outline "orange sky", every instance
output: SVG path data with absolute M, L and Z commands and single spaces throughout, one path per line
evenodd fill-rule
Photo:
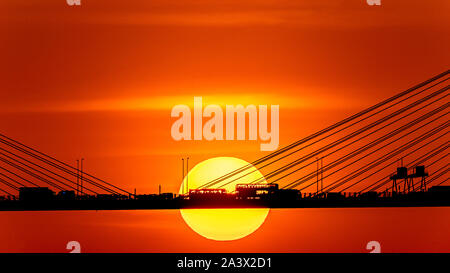
M 368 6 L 364 0 L 309 1 L 261 0 L 255 1 L 179 0 L 175 1 L 157 0 L 82 0 L 81 7 L 69 7 L 64 0 L 1 0 L 0 7 L 0 132 L 70 163 L 81 157 L 86 158 L 86 170 L 114 184 L 131 191 L 136 187 L 138 192 L 156 192 L 159 184 L 163 184 L 163 190 L 177 192 L 181 180 L 180 157 L 190 156 L 192 165 L 213 156 L 234 156 L 250 161 L 265 155 L 259 148 L 259 142 L 175 142 L 170 135 L 170 128 L 174 120 L 170 118 L 171 106 L 178 104 L 192 104 L 194 96 L 204 96 L 204 104 L 226 102 L 233 104 L 280 104 L 280 147 L 290 143 L 447 69 L 450 58 L 450 46 L 448 13 L 450 5 L 446 0 L 419 1 L 403 0 L 382 0 L 382 6 Z

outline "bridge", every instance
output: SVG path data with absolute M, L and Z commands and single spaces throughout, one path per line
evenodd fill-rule
M 0 210 L 89 210 L 112 209 L 173 209 L 195 207 L 211 208 L 220 207 L 388 207 L 417 206 L 450 206 L 450 186 L 446 186 L 448 179 L 448 120 L 449 70 L 446 71 L 308 136 L 256 160 L 250 164 L 206 183 L 200 187 L 180 195 L 172 193 L 146 194 L 137 195 L 86 172 L 79 165 L 74 167 L 8 136 L 0 133 L 0 193 Z M 253 171 L 252 165 L 265 174 L 263 178 L 248 182 L 248 177 Z M 232 183 L 236 186 L 234 192 L 226 192 L 224 187 Z

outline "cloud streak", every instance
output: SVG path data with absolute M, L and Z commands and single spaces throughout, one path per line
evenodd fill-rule
M 93 100 L 86 100 L 63 102 L 42 102 L 38 104 L 24 105 L 20 108 L 14 107 L 10 108 L 6 105 L 2 107 L 1 112 L 85 112 L 108 111 L 169 111 L 174 105 L 183 104 L 193 107 L 193 99 L 195 95 L 177 95 L 173 96 L 159 96 L 132 98 L 99 99 Z M 237 94 L 207 95 L 203 96 L 203 105 L 214 104 L 223 107 L 226 105 L 280 105 L 280 109 L 338 109 L 343 107 L 348 108 L 357 108 L 366 104 L 364 100 L 345 98 L 330 95 L 312 96 L 295 96 L 267 94 L 242 94 Z

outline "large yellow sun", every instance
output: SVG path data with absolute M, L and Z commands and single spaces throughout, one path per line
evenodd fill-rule
M 256 231 L 264 222 L 269 212 L 268 208 L 256 209 L 181 209 L 180 211 L 183 218 L 190 228 L 199 234 L 209 239 L 223 241 L 240 239 Z M 186 193 L 190 189 L 195 189 L 209 182 L 244 166 L 248 166 L 249 162 L 233 157 L 217 157 L 201 162 L 191 169 L 180 187 L 180 194 Z M 266 183 L 262 174 L 253 165 L 241 174 L 224 181 L 217 185 L 210 188 L 214 188 L 221 184 L 229 192 L 235 191 L 235 185 L 241 183 L 249 183 L 258 179 L 262 179 L 260 183 Z M 249 174 L 237 180 L 232 182 L 230 181 L 235 179 L 243 174 Z M 227 181 L 232 183 L 224 185 Z

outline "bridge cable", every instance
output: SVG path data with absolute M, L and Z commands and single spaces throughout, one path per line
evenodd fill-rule
M 415 142 L 411 142 L 406 146 L 400 147 L 383 156 L 382 158 L 378 158 L 371 162 L 372 165 L 376 162 L 391 154 L 397 155 L 399 153 L 411 147 L 429 137 L 433 136 L 434 133 L 438 132 L 443 129 L 448 127 L 450 124 L 450 122 L 447 122 L 434 129 L 432 131 L 426 133 L 415 139 Z M 358 159 L 347 165 L 336 170 L 331 173 L 327 174 L 324 178 L 328 177 L 335 173 L 337 173 L 347 167 L 374 153 L 387 146 L 399 140 L 408 135 L 409 134 L 404 134 L 406 135 L 401 136 L 393 141 L 380 148 L 373 151 L 359 159 Z M 343 179 L 353 174 L 351 173 L 343 177 L 336 181 L 331 184 L 327 185 L 324 189 L 328 188 L 337 183 Z M 369 165 L 370 166 L 365 166 L 359 169 L 360 170 L 365 168 L 366 171 L 372 168 L 378 166 L 376 165 L 373 166 Z M 300 189 L 301 190 L 305 189 L 315 184 L 314 182 Z M 446 115 L 441 115 L 441 116 L 429 122 L 430 123 Z M 375 145 L 371 145 L 372 147 L 380 143 L 377 141 L 372 143 Z M 342 159 L 329 163 L 331 164 L 337 161 L 340 164 L 342 161 Z M 394 156 L 391 155 L 390 157 L 384 158 L 384 160 L 388 160 Z M 308 176 L 315 176 L 314 172 Z M 310 178 L 301 182 L 303 183 L 310 179 Z M 344 159 L 345 162 L 348 159 Z M 337 165 L 335 163 L 333 167 Z M 361 175 L 364 172 L 360 172 Z M 354 173 L 358 171 L 357 169 Z
M 75 185 L 76 185 L 76 182 L 70 180 L 63 176 L 59 175 L 59 174 L 48 169 L 32 162 L 26 159 L 25 158 L 11 152 L 2 148 L 0 148 L 0 150 L 6 151 L 7 153 L 11 154 L 16 157 L 26 162 L 42 169 L 54 175 L 71 183 Z M 33 168 L 29 167 L 30 168 L 50 178 L 62 183 L 60 180 L 49 175 L 39 171 Z M 20 161 L 9 156 L 0 152 L 0 154 L 1 154 L 11 159 L 17 161 L 15 162 L 20 162 Z M 83 189 L 85 189 L 95 194 L 99 194 L 98 193 L 92 190 L 87 187 L 83 187 Z M 71 188 L 75 190 L 77 189 L 73 187 L 72 187 Z
M 445 105 L 440 107 L 430 112 L 425 115 L 418 118 L 410 123 L 406 124 L 391 132 L 378 139 L 377 142 L 379 143 L 382 141 L 386 140 L 395 135 L 403 131 L 404 130 L 409 128 L 430 117 L 448 107 L 448 104 Z M 346 160 L 350 157 L 350 158 L 362 152 L 363 151 L 369 149 L 366 147 L 370 147 L 374 146 L 373 143 L 369 143 L 371 144 L 367 144 L 348 154 L 344 157 L 340 159 L 340 163 Z M 294 181 L 282 187 L 285 188 L 291 188 L 295 187 L 304 182 L 304 181 L 299 182 L 302 178 Z M 328 166 L 332 163 L 326 165 L 325 169 L 327 170 L 332 168 Z
M 257 160 L 220 177 L 213 180 L 199 187 L 209 187 L 213 185 L 248 169 L 255 165 L 257 165 L 270 159 L 293 148 L 327 132 L 331 131 L 336 128 L 351 121 L 360 117 L 368 113 L 410 93 L 422 87 L 427 85 L 432 82 L 447 75 L 450 70 L 448 70 L 432 78 L 409 89 L 400 93 L 377 104 L 332 125 L 309 136 L 291 144 Z M 432 87 L 429 87 L 416 94 L 417 95 Z M 447 80 L 448 78 L 438 83 L 441 83 Z M 393 106 L 391 106 L 381 111 L 385 110 Z M 278 160 L 271 163 L 278 161 Z
M 13 148 L 33 157 L 41 161 L 65 172 L 73 176 L 79 176 L 78 174 L 59 165 L 45 159 L 37 155 L 33 154 L 33 153 L 22 148 L 21 147 L 8 142 L 2 139 L 0 139 L 0 143 L 1 142 Z M 86 182 L 110 192 L 117 194 L 121 194 L 120 193 L 114 190 L 92 180 L 83 176 L 82 180 Z M 85 172 L 82 172 L 83 175 L 86 174 Z
M 404 166 L 408 168 L 412 167 L 413 168 L 426 161 L 430 159 L 444 151 L 449 147 L 450 147 L 449 141 L 447 141 L 447 142 L 440 145 L 434 149 L 430 151 L 430 154 L 425 154 L 415 159 Z M 375 186 L 377 184 L 386 179 L 388 179 L 387 182 L 391 181 L 389 178 L 394 175 L 395 175 L 396 171 L 392 172 L 388 175 L 389 176 L 384 177 L 360 190 L 359 193 L 363 192 L 369 189 L 369 191 L 376 190 L 385 184 L 387 183 L 380 184 L 380 186 L 379 187 Z M 432 143 L 432 141 L 430 141 L 430 142 L 422 146 L 406 155 L 404 156 L 406 157 L 408 156 L 419 149 L 424 147 L 430 143 Z M 446 135 L 446 133 L 438 137 L 440 138 Z
M 274 176 L 287 170 L 313 157 L 322 153 L 327 150 L 364 132 L 369 129 L 374 127 L 414 107 L 444 92 L 450 88 L 449 85 L 421 99 L 414 102 L 409 105 L 402 108 L 393 113 L 366 126 L 334 142 L 329 144 L 314 152 L 300 158 L 266 175 L 265 179 L 269 179 Z M 440 100 L 448 96 L 448 94 L 445 96 L 440 98 L 429 104 L 414 111 L 415 112 Z M 241 177 L 231 180 L 219 187 L 222 187 L 243 177 L 242 175 Z M 257 183 L 258 180 L 256 180 L 250 183 Z M 395 122 L 405 118 L 405 117 L 398 119 Z M 263 180 L 265 178 L 260 178 L 259 181 Z M 380 129 L 387 127 L 385 126 L 377 130 L 382 130 Z M 389 125 L 394 123 L 392 121 Z M 294 173 L 295 171 L 291 173 L 290 174 Z M 351 142 L 353 143 L 357 141 Z M 370 133 L 373 134 L 374 132 Z
M 46 154 L 36 150 L 24 144 L 6 136 L 4 134 L 0 134 L 0 136 L 6 139 L 0 139 L 0 143 L 1 142 L 7 145 L 31 156 L 54 167 L 64 171 L 74 176 L 78 175 L 70 169 L 77 170 L 76 168 L 69 165 L 57 159 Z M 87 181 L 88 183 L 101 185 L 100 183 L 106 184 L 111 187 L 109 189 L 113 188 L 131 195 L 131 193 L 113 185 L 109 183 L 90 174 L 83 171 L 82 173 L 83 177 L 82 176 L 83 181 Z M 86 177 L 86 175 L 96 180 L 100 182 L 96 182 Z M 33 152 L 28 151 L 21 147 L 21 146 L 27 149 Z M 120 192 L 114 191 L 118 194 Z M 53 162 L 49 160 L 55 161 Z
M 377 159 L 369 165 L 360 169 L 361 169 L 357 174 L 353 173 L 353 174 L 350 178 L 349 176 L 351 175 L 346 175 L 347 178 L 345 179 L 341 182 L 342 178 L 332 183 L 335 186 L 328 185 L 331 186 L 327 191 L 328 192 L 337 188 L 347 183 L 356 177 L 378 166 L 378 164 L 385 162 L 390 159 L 399 154 L 412 147 L 436 133 L 443 129 L 448 127 L 449 123 L 448 125 L 444 127 L 439 130 L 433 131 L 433 133 L 431 134 L 427 134 L 427 137 L 422 138 L 418 139 L 414 142 L 410 143 L 407 145 L 397 149 L 385 155 L 381 158 Z M 337 185 L 335 184 L 333 183 L 337 183 Z

